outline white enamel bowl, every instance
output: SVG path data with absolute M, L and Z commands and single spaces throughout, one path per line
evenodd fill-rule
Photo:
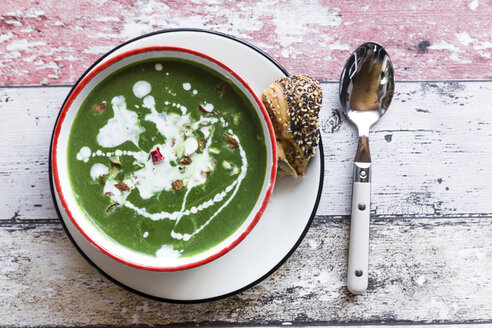
M 55 188 L 55 197 L 58 203 L 62 205 L 61 212 L 62 218 L 66 223 L 71 222 L 90 243 L 106 255 L 129 266 L 147 270 L 160 271 L 174 271 L 192 268 L 209 262 L 225 254 L 242 241 L 258 222 L 264 211 L 270 197 L 275 181 L 277 166 L 276 142 L 271 122 L 263 105 L 258 97 L 244 80 L 227 66 L 215 59 L 204 54 L 191 50 L 182 48 L 154 46 L 134 49 L 120 54 L 100 64 L 80 81 L 74 88 L 62 109 L 55 127 L 52 149 L 52 177 Z M 166 258 L 159 258 L 133 251 L 113 241 L 109 238 L 87 218 L 77 203 L 70 184 L 67 169 L 67 149 L 69 136 L 72 125 L 78 111 L 85 99 L 96 86 L 107 77 L 118 70 L 136 62 L 153 58 L 170 58 L 190 60 L 208 67 L 223 75 L 240 89 L 253 105 L 260 119 L 265 137 L 267 152 L 267 166 L 262 188 L 257 201 L 251 213 L 237 230 L 229 237 L 214 247 L 199 254 L 190 257 Z

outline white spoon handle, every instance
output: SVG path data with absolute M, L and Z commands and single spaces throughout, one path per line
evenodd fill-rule
M 366 291 L 368 284 L 368 266 L 369 244 L 370 199 L 370 182 L 353 182 L 352 210 L 350 230 L 349 251 L 347 285 L 349 291 L 354 294 L 361 294 Z

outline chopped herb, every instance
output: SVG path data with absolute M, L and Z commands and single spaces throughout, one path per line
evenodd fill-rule
M 238 125 L 239 124 L 240 114 L 241 113 L 234 113 L 233 116 L 233 121 L 234 125 Z
M 232 167 L 231 163 L 225 160 L 222 163 L 222 165 L 225 169 L 230 170 Z

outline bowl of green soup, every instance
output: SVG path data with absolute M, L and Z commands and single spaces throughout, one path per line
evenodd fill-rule
M 146 270 L 173 271 L 192 268 L 209 262 L 225 254 L 243 240 L 258 222 L 267 205 L 275 182 L 277 155 L 273 128 L 263 104 L 244 80 L 224 64 L 204 54 L 187 49 L 171 47 L 148 47 L 128 51 L 103 62 L 83 77 L 71 91 L 61 110 L 55 129 L 52 146 L 52 178 L 54 182 L 56 200 L 61 206 L 62 219 L 73 224 L 89 242 L 110 257 L 128 265 Z

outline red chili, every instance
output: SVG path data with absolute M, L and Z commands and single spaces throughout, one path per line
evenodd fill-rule
M 156 150 L 152 151 L 151 150 L 151 155 L 153 163 L 156 164 L 164 160 L 164 156 L 161 153 L 159 149 L 159 147 L 157 147 Z

